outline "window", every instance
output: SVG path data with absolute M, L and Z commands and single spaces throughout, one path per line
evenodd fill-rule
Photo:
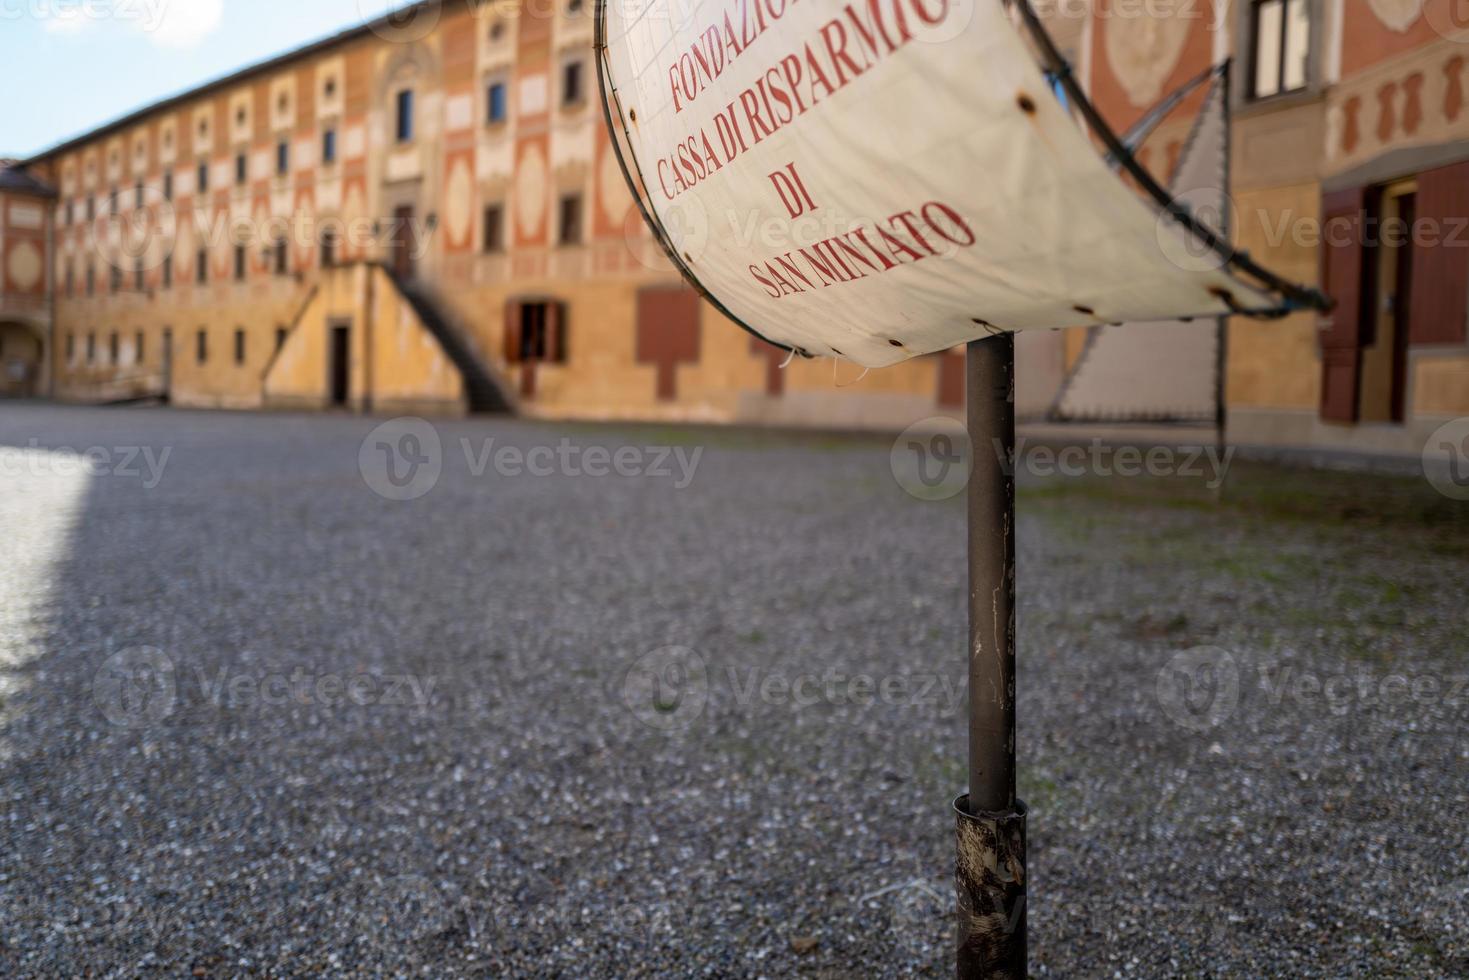
M 286 141 L 280 141 L 277 146 L 277 175 L 285 175 L 289 173 L 289 143 Z
M 173 273 L 173 264 L 172 255 L 164 256 L 162 261 L 161 272 L 161 285 L 163 289 L 168 289 L 172 287 Z
M 65 206 L 65 223 L 68 227 L 74 223 L 74 201 L 68 201 Z
M 95 205 L 95 197 L 88 197 L 86 204 L 86 218 L 88 222 L 94 221 L 96 212 Z
M 162 180 L 162 196 L 164 201 L 172 201 L 173 197 L 173 175 L 171 171 L 164 173 Z
M 283 326 L 277 326 L 275 333 L 275 350 L 279 351 L 285 344 L 288 334 L 288 329 Z
M 1308 82 L 1308 57 L 1310 46 L 1310 29 L 1309 0 L 1253 0 L 1250 17 L 1252 71 L 1250 93 L 1253 98 L 1260 99 L 1305 89 Z
M 567 5 L 567 9 L 568 13 L 574 15 L 580 13 L 583 8 L 583 0 L 568 0 Z
M 492 124 L 503 122 L 506 117 L 506 84 L 502 81 L 496 81 L 489 85 L 487 91 L 487 123 Z
M 207 162 L 202 162 L 198 165 L 197 172 L 197 189 L 200 194 L 207 192 L 209 188 L 209 171 Z
M 509 335 L 513 346 L 506 354 L 511 362 L 532 361 L 564 363 L 567 357 L 565 304 L 553 302 L 522 303 L 512 307 L 512 314 L 519 322 L 519 331 Z
M 115 330 L 110 333 L 108 346 L 109 352 L 109 362 L 115 365 L 119 362 L 119 333 Z
M 142 258 L 138 258 L 135 262 L 134 277 L 134 287 L 136 291 L 140 293 L 145 292 L 146 288 L 144 264 Z
M 142 330 L 136 332 L 135 338 L 134 363 L 140 364 L 143 363 L 145 356 L 145 336 Z
M 95 362 L 96 346 L 96 340 L 95 333 L 89 332 L 87 336 L 86 351 L 86 361 L 89 365 Z
M 245 363 L 246 335 L 244 330 L 237 328 L 234 334 L 234 360 L 237 365 L 242 365 Z
M 335 264 L 336 232 L 332 229 L 323 229 L 320 240 L 320 259 L 322 268 L 329 268 Z
M 75 335 L 70 333 L 66 335 L 65 353 L 67 362 L 73 362 L 75 358 Z
M 109 270 L 109 291 L 114 294 L 118 293 L 121 289 L 122 285 L 122 271 L 119 265 L 113 264 Z
M 234 277 L 236 281 L 242 281 L 246 278 L 247 266 L 247 255 L 245 245 L 236 245 L 234 248 Z
M 202 364 L 206 362 L 208 357 L 208 338 L 206 329 L 201 329 L 197 331 L 196 342 L 196 359 L 198 363 Z
M 335 129 L 328 129 L 323 133 L 322 154 L 322 160 L 323 164 L 330 164 L 336 162 L 336 133 Z
M 116 187 L 113 187 L 109 194 L 109 214 L 112 216 L 117 216 L 119 207 L 118 194 Z
M 579 104 L 583 101 L 582 82 L 582 74 L 583 64 L 579 59 L 567 62 L 563 67 L 562 74 L 562 106 L 570 106 Z
M 135 202 L 134 207 L 139 208 L 143 207 L 144 203 L 144 185 L 142 181 L 139 181 L 135 184 L 134 195 Z
M 241 153 L 236 155 L 235 162 L 235 177 L 236 183 L 242 185 L 246 183 L 248 178 L 248 166 L 246 154 Z
M 503 248 L 503 208 L 498 204 L 485 207 L 483 214 L 483 251 L 487 253 L 500 252 Z
M 278 238 L 274 244 L 273 249 L 273 262 L 275 275 L 286 275 L 288 271 L 288 261 L 287 244 L 284 238 Z
M 324 93 L 327 98 L 330 98 L 335 95 L 336 89 L 336 80 L 333 78 L 328 78 L 324 85 Z
M 413 137 L 413 90 L 403 90 L 397 93 L 396 102 L 396 140 L 401 143 L 411 141 Z
M 208 279 L 208 271 L 209 257 L 207 249 L 199 249 L 196 255 L 196 283 L 201 285 L 207 283 Z
M 560 202 L 559 217 L 559 244 L 568 245 L 580 244 L 582 239 L 582 219 L 581 196 L 575 194 L 562 197 Z

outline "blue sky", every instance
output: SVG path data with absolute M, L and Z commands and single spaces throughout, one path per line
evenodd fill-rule
M 0 156 L 27 156 L 172 94 L 404 6 L 404 0 L 0 0 L 0 65 L 4 66 L 5 97 L 0 102 Z

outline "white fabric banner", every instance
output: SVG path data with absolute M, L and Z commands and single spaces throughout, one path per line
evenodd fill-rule
M 1128 324 L 1121 328 L 1096 328 L 1062 390 L 1053 413 L 1057 418 L 1079 420 L 1153 420 L 1213 422 L 1217 408 L 1219 323 L 1215 317 L 1185 322 L 1175 320 Z M 1172 192 L 1216 231 L 1227 232 L 1229 131 L 1226 87 L 1217 79 L 1199 112 L 1172 179 Z
M 1121 181 L 1057 99 L 1000 0 L 861 0 L 841 6 L 809 0 L 610 0 L 606 9 L 607 63 L 633 160 L 648 189 L 649 203 L 693 273 L 734 315 L 769 338 L 817 356 L 842 356 L 867 366 L 887 365 L 1001 331 L 1223 314 L 1230 299 L 1244 309 L 1273 310 L 1278 301 L 1222 270 L 1219 258 Z

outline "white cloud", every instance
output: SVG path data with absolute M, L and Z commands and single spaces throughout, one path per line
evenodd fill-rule
M 194 47 L 221 25 L 225 0 L 24 0 L 31 14 L 40 20 L 45 30 L 55 34 L 76 35 L 102 24 L 122 25 L 137 31 L 159 47 L 185 48 Z
M 145 13 L 138 25 L 153 42 L 161 46 L 180 48 L 193 47 L 219 27 L 223 16 L 224 0 L 134 0 Z

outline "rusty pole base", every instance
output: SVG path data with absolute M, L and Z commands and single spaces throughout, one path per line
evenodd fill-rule
M 957 980 L 1020 980 L 1027 976 L 1026 841 L 1026 807 L 1017 800 L 1014 811 L 969 813 L 967 793 L 953 801 L 957 820 L 956 888 L 958 901 L 957 946 Z

